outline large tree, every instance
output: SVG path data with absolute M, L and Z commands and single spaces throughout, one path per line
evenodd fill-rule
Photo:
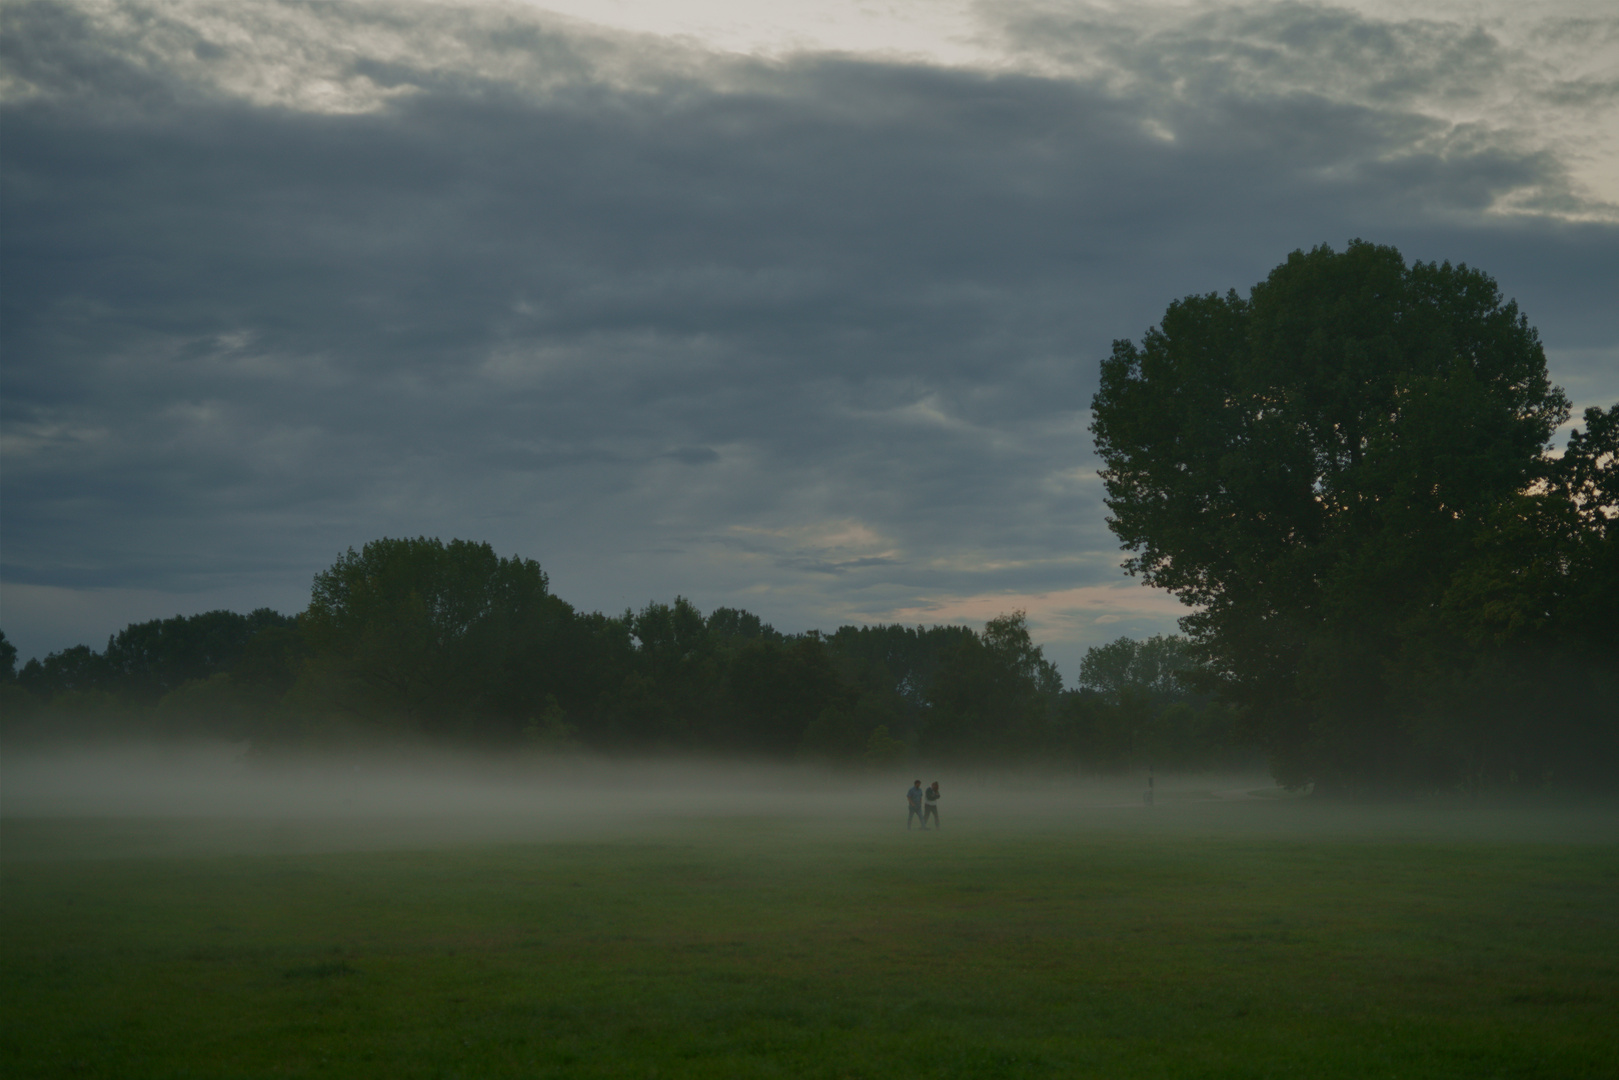
M 1178 676 L 1182 673 L 1190 674 L 1197 664 L 1186 639 L 1176 635 L 1155 635 L 1141 643 L 1125 636 L 1105 645 L 1089 648 L 1081 662 L 1078 684 L 1082 689 L 1092 691 L 1116 703 L 1127 692 L 1135 692 L 1161 699 L 1184 697 L 1188 689 Z
M 368 721 L 393 722 L 434 735 L 513 735 L 566 693 L 572 674 L 580 665 L 570 651 L 577 644 L 572 607 L 549 592 L 547 576 L 533 559 L 498 557 L 489 544 L 458 540 L 390 538 L 368 542 L 359 552 L 349 549 L 329 569 L 316 575 L 310 604 L 299 620 L 310 654 L 298 703 L 328 705 Z
M 1429 625 L 1505 504 L 1554 480 L 1549 438 L 1568 415 L 1568 400 L 1550 383 L 1538 334 L 1487 274 L 1465 266 L 1406 262 L 1395 248 L 1354 241 L 1341 253 L 1326 246 L 1295 252 L 1250 292 L 1191 296 L 1173 303 L 1140 343 L 1115 341 L 1093 403 L 1093 432 L 1102 459 L 1111 527 L 1132 554 L 1125 567 L 1197 608 L 1181 622 L 1210 664 L 1211 679 L 1228 698 L 1242 705 L 1286 782 L 1349 786 L 1442 778 L 1447 766 L 1441 753 L 1425 743 L 1400 688 L 1414 629 Z
M 926 689 L 927 720 L 922 733 L 923 749 L 932 756 L 961 760 L 1011 759 L 1039 753 L 1049 741 L 1051 720 L 1062 688 L 1060 675 L 1029 635 L 1025 611 L 1019 611 L 988 620 L 981 634 L 960 636 L 941 654 L 941 664 Z
M 233 669 L 250 650 L 255 639 L 267 630 L 289 632 L 296 621 L 265 607 L 246 615 L 224 610 L 131 624 L 109 640 L 104 656 L 110 686 L 131 702 L 153 702 L 189 681 L 202 680 Z

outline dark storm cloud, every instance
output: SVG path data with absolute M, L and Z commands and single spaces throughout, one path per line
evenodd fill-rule
M 6 7 L 0 277 L 6 442 L 4 575 L 8 583 L 207 592 L 252 574 L 287 608 L 341 547 L 400 532 L 477 537 L 543 560 L 568 599 L 607 609 L 676 593 L 753 608 L 793 629 L 910 606 L 921 595 L 1041 592 L 1116 578 L 1083 424 L 1098 361 L 1113 337 L 1139 335 L 1175 295 L 1251 284 L 1293 248 L 1358 236 L 1400 243 L 1410 256 L 1464 258 L 1492 269 L 1556 343 L 1610 358 L 1616 331 L 1593 297 L 1613 294 L 1619 246 L 1613 226 L 1485 217 L 1494 200 L 1531 187 L 1545 200 L 1576 201 L 1555 155 L 1449 129 L 1415 100 L 1493 63 L 1490 44 L 1463 30 L 1383 38 L 1327 9 L 1287 6 L 1272 35 L 1384 60 L 1361 94 L 1272 93 L 1274 56 L 1199 62 L 1191 30 L 1178 54 L 1108 26 L 1108 70 L 1013 76 L 813 54 L 770 64 L 585 30 L 517 9 L 231 6 L 225 9 Z M 1059 54 L 1078 31 L 1021 13 L 1007 32 Z M 1164 86 L 1188 77 L 1197 91 L 1167 98 Z

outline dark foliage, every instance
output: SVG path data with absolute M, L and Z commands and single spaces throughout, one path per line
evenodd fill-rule
M 1117 341 L 1092 407 L 1113 529 L 1131 552 L 1128 569 L 1198 608 L 1181 621 L 1208 666 L 1201 685 L 1239 707 L 1285 782 L 1331 788 L 1470 784 L 1498 780 L 1591 777 L 1614 766 L 1614 519 L 1613 411 L 1591 410 L 1561 461 L 1547 453 L 1551 435 L 1568 414 L 1565 395 L 1550 384 L 1538 335 L 1488 275 L 1461 265 L 1406 264 L 1396 250 L 1356 241 L 1345 251 L 1295 252 L 1245 299 L 1232 292 L 1177 300 L 1139 345 Z
M 268 609 L 259 609 L 246 616 L 221 610 L 188 617 L 181 616 L 131 625 L 111 639 L 103 655 L 107 687 L 116 686 L 121 694 L 138 701 L 153 702 L 190 680 L 203 679 L 230 668 L 243 659 L 250 645 L 267 628 L 288 633 L 296 621 Z
M 720 607 L 706 617 L 684 597 L 615 616 L 580 613 L 549 592 L 547 577 L 533 560 L 498 557 L 487 544 L 419 538 L 380 540 L 347 552 L 315 579 L 310 606 L 295 619 L 262 610 L 246 616 L 223 612 L 133 625 L 111 639 L 105 654 L 80 646 L 32 662 L 4 681 L 7 734 L 210 734 L 259 744 L 404 737 L 538 750 L 695 751 L 888 767 L 912 758 L 985 764 L 1033 757 L 1068 767 L 1123 768 L 1163 751 L 1161 760 L 1200 764 L 1210 757 L 1195 746 L 1162 749 L 1164 700 L 1152 699 L 1145 724 L 1128 727 L 1116 705 L 1077 714 L 1056 670 L 1032 642 L 1022 612 L 994 619 L 978 634 L 965 627 L 844 626 L 832 634 L 784 635 L 746 611 Z M 1121 750 L 1108 740 L 1113 729 L 1126 731 Z
M 1141 643 L 1125 637 L 1088 651 L 1081 664 L 1079 690 L 1064 695 L 1061 711 L 1075 757 L 1087 767 L 1105 772 L 1151 764 L 1161 768 L 1251 767 L 1256 764 L 1254 748 L 1240 735 L 1234 709 L 1195 689 L 1203 670 L 1188 640 L 1178 636 L 1155 636 Z

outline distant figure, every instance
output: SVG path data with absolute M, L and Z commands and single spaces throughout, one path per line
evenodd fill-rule
M 936 781 L 925 791 L 925 811 L 923 817 L 923 829 L 927 828 L 927 821 L 931 817 L 935 828 L 940 828 L 937 802 L 940 797 L 940 783 Z
M 925 832 L 928 828 L 923 813 L 923 791 L 920 779 L 916 779 L 906 794 L 909 809 L 907 817 L 907 830 L 910 831 L 912 818 L 916 818 Z

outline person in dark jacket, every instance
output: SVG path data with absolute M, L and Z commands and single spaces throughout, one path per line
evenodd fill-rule
M 909 808 L 907 818 L 907 830 L 910 831 L 912 818 L 917 819 L 924 831 L 928 828 L 923 817 L 923 791 L 920 779 L 916 779 L 912 788 L 907 790 L 906 796 Z
M 935 828 L 939 828 L 938 802 L 940 795 L 940 784 L 936 780 L 925 792 L 925 810 L 922 821 L 922 827 L 926 830 L 928 818 L 932 819 Z

